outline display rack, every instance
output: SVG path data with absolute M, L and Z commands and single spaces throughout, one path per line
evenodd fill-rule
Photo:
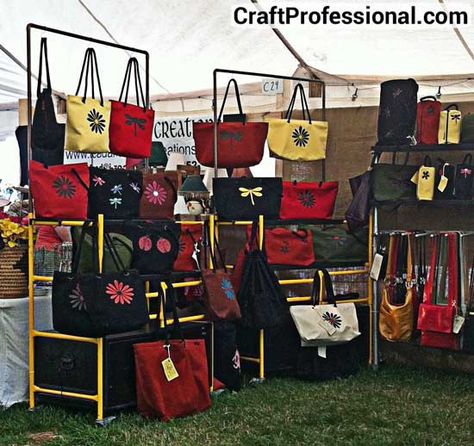
M 371 217 L 373 221 L 372 242 L 372 256 L 376 254 L 377 238 L 382 232 L 379 227 L 379 210 L 386 206 L 391 206 L 397 208 L 400 206 L 414 206 L 424 209 L 447 208 L 447 209 L 473 207 L 474 205 L 474 200 L 435 200 L 429 201 L 405 200 L 377 202 L 373 202 Z M 474 144 L 469 143 L 459 144 L 411 145 L 372 146 L 373 165 L 380 163 L 381 156 L 385 153 L 392 153 L 394 157 L 397 152 L 406 153 L 441 152 L 446 154 L 458 151 L 463 151 L 474 152 Z M 369 279 L 372 283 L 373 295 L 373 315 L 372 322 L 373 326 L 372 335 L 372 350 L 373 364 L 374 368 L 378 368 L 379 362 L 378 312 L 379 306 L 378 296 L 379 294 L 379 287 L 377 281 Z

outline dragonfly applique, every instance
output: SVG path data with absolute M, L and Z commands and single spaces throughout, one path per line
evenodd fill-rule
M 134 127 L 134 134 L 136 137 L 137 133 L 137 127 L 141 129 L 141 130 L 145 130 L 146 119 L 136 118 L 135 117 L 128 115 L 130 114 L 125 114 L 126 122 L 125 120 L 126 125 L 130 125 L 129 126 L 133 125 Z

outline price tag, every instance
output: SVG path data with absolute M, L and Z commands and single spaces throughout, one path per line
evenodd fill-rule
M 373 259 L 372 265 L 370 273 L 370 277 L 374 280 L 379 280 L 381 275 L 382 270 L 384 265 L 384 260 L 385 260 L 383 255 L 379 253 L 376 253 Z
M 464 323 L 465 319 L 464 317 L 457 315 L 454 317 L 453 326 L 453 332 L 454 334 L 458 334 L 460 331 Z
M 440 179 L 439 183 L 437 187 L 440 192 L 444 192 L 448 184 L 448 179 L 446 176 L 442 175 Z
M 170 356 L 170 346 L 165 344 L 164 348 L 167 349 L 168 355 L 166 359 L 161 362 L 165 376 L 168 382 L 169 382 L 179 377 L 179 375 Z

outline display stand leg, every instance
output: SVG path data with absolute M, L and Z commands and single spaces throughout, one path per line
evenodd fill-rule
M 372 337 L 372 350 L 371 354 L 372 364 L 372 368 L 377 371 L 379 363 L 378 342 L 378 329 L 377 331 L 378 323 L 378 289 L 377 282 L 373 280 L 373 284 L 372 303 L 371 307 Z M 374 208 L 373 213 L 373 249 L 375 253 L 376 247 L 376 239 L 378 232 L 378 212 L 377 208 Z
M 29 220 L 28 231 L 28 279 L 29 313 L 29 369 L 29 409 L 32 410 L 35 408 L 35 396 L 34 392 L 35 378 L 34 367 L 35 369 L 34 352 L 34 321 L 35 317 L 34 308 L 34 284 L 33 280 L 34 270 L 34 257 L 33 226 L 31 221 L 33 217 L 31 213 L 28 216 Z

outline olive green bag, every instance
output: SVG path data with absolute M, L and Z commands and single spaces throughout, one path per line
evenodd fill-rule
M 111 232 L 107 232 L 104 242 L 103 273 L 113 273 L 122 271 L 121 262 L 126 270 L 131 269 L 132 259 L 132 255 L 133 249 L 131 240 L 122 234 Z M 92 233 L 86 233 L 81 251 L 79 263 L 79 272 L 84 273 L 90 273 L 94 271 L 93 258 L 93 249 L 96 249 L 96 243 L 95 238 Z M 76 247 L 80 237 L 81 228 L 74 227 L 72 230 L 72 235 L 74 246 Z M 108 246 L 108 242 L 111 242 L 121 261 L 115 260 Z
M 305 226 L 306 229 L 311 230 L 313 237 L 313 243 L 316 263 L 334 263 L 346 265 L 355 265 L 364 264 L 368 259 L 368 228 L 362 228 L 353 233 L 347 232 L 343 226 L 331 225 L 326 225 L 322 226 Z
M 385 163 L 375 164 L 371 172 L 371 183 L 374 202 L 399 201 L 416 200 L 416 185 L 411 182 L 411 179 L 420 166 L 407 165 L 408 157 L 408 153 L 404 164 L 401 165 L 395 164 L 395 153 L 391 164 Z

